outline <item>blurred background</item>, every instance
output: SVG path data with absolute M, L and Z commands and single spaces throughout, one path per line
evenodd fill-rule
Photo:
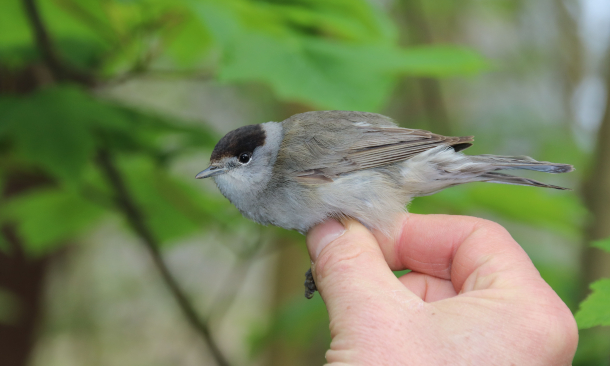
M 575 165 L 576 172 L 558 176 L 530 174 L 537 180 L 574 188 L 571 192 L 478 183 L 452 188 L 432 196 L 416 199 L 409 207 L 410 212 L 466 214 L 487 218 L 503 224 L 526 250 L 542 274 L 574 312 L 596 286 L 577 316 L 582 335 L 574 365 L 610 365 L 610 336 L 610 320 L 610 253 L 610 211 L 610 3 L 606 0 L 436 0 L 9 0 L 0 2 L 0 364 L 4 366 L 141 365 L 321 365 L 330 340 L 327 314 L 319 295 L 307 302 L 302 284 L 309 262 L 302 235 L 249 222 L 218 192 L 212 181 L 194 180 L 194 175 L 206 167 L 215 142 L 226 132 L 242 125 L 281 120 L 307 110 L 339 109 L 378 112 L 391 116 L 402 126 L 455 135 L 476 135 L 476 143 L 467 153 L 529 155 L 537 159 Z

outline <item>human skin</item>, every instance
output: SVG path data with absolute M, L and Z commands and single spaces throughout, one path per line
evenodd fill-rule
M 463 216 L 405 214 L 397 220 L 395 235 L 390 238 L 378 232 L 372 233 L 356 221 L 346 221 L 342 224 L 334 220 L 327 221 L 309 230 L 307 241 L 315 282 L 329 312 L 332 343 L 326 355 L 327 363 L 334 366 L 364 365 L 570 365 L 576 350 L 578 335 L 575 319 L 565 304 L 542 278 L 525 252 L 503 227 L 491 221 Z M 413 270 L 397 279 L 392 271 L 404 269 Z

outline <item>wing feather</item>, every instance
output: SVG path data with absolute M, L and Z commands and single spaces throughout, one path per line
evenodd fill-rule
M 427 150 L 440 146 L 451 146 L 457 144 L 466 143 L 473 140 L 472 136 L 462 137 L 448 137 L 431 133 L 427 131 L 396 128 L 377 128 L 374 138 L 362 142 L 345 151 L 347 159 L 352 162 L 361 169 L 369 169 L 390 164 L 401 161 L 407 160 Z
M 455 146 L 461 150 L 469 146 L 473 140 L 473 136 L 457 137 L 443 136 L 424 130 L 401 128 L 397 126 L 387 117 L 371 113 L 335 111 L 325 111 L 321 112 L 309 112 L 294 116 L 283 122 L 285 130 L 284 140 L 291 140 L 291 147 L 283 147 L 282 151 L 288 152 L 278 154 L 278 162 L 298 180 L 303 183 L 320 184 L 331 182 L 337 176 L 359 170 L 376 168 L 407 160 L 421 153 L 439 146 Z M 312 131 L 310 135 L 304 135 L 301 131 Z

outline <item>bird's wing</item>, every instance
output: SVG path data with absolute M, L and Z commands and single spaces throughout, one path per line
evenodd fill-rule
M 360 169 L 368 169 L 410 159 L 412 157 L 430 149 L 440 146 L 451 146 L 458 151 L 471 146 L 472 136 L 460 137 L 449 137 L 436 134 L 427 131 L 394 127 L 395 128 L 375 127 L 363 128 L 362 139 L 352 144 L 345 153 L 346 158 L 352 162 Z
M 448 137 L 421 130 L 397 127 L 388 117 L 370 113 L 333 111 L 331 115 L 318 115 L 325 112 L 311 112 L 294 117 L 311 114 L 289 122 L 284 136 L 294 143 L 289 146 L 284 146 L 277 160 L 301 183 L 320 184 L 331 182 L 337 176 L 359 170 L 375 168 L 406 160 L 425 151 L 440 146 L 452 146 L 457 151 L 467 148 L 473 140 L 473 136 L 461 137 Z M 304 135 L 302 131 L 310 131 Z

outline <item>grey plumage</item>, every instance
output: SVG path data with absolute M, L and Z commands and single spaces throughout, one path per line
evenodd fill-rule
M 572 166 L 538 161 L 525 156 L 465 155 L 460 151 L 472 145 L 473 137 L 446 137 L 426 131 L 397 127 L 390 118 L 372 113 L 341 111 L 321 111 L 298 114 L 280 123 L 270 122 L 230 133 L 217 145 L 211 167 L 200 173 L 199 178 L 213 176 L 221 192 L 247 217 L 257 222 L 297 230 L 304 233 L 316 224 L 330 217 L 354 217 L 370 228 L 391 234 L 394 216 L 402 212 L 413 197 L 431 194 L 448 187 L 469 182 L 486 182 L 523 185 L 560 189 L 564 188 L 498 172 L 498 170 L 524 169 L 552 173 L 572 172 Z M 248 134 L 263 142 L 250 152 L 252 158 L 246 163 L 238 163 L 240 155 L 236 136 L 240 136 L 240 141 L 250 141 Z M 229 145 L 232 152 L 227 151 Z

